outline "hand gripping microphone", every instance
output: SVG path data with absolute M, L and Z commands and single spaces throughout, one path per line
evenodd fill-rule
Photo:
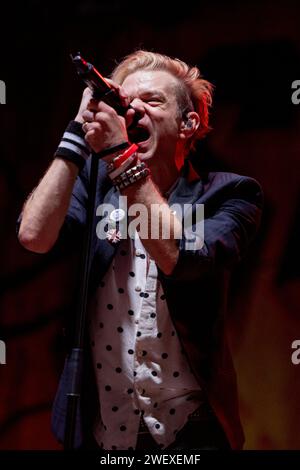
M 110 106 L 114 108 L 119 115 L 123 116 L 130 107 L 124 107 L 118 94 L 115 90 L 92 64 L 84 60 L 79 51 L 76 55 L 70 54 L 72 61 L 76 68 L 77 72 L 79 76 L 92 91 L 94 99 L 103 101 Z

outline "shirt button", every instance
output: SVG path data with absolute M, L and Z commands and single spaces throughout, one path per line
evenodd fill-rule
M 135 255 L 138 256 L 139 256 L 143 253 L 142 252 L 140 249 L 136 249 L 135 251 Z
M 139 324 L 139 320 L 137 318 L 135 321 L 135 324 Z
M 142 290 L 141 287 L 142 286 L 136 285 L 135 287 L 135 291 L 140 292 Z

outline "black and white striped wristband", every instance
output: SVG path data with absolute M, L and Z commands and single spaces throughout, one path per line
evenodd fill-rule
M 82 128 L 82 124 L 76 121 L 70 121 L 64 133 L 61 141 L 54 155 L 55 159 L 57 157 L 71 162 L 77 165 L 80 171 L 82 169 L 87 159 L 89 158 L 91 151 L 88 145 L 84 139 L 85 134 Z

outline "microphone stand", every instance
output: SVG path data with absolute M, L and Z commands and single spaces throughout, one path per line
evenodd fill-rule
M 93 226 L 95 202 L 97 183 L 99 155 L 92 153 L 88 200 L 87 207 L 87 218 L 84 239 L 82 264 L 80 284 L 79 308 L 77 313 L 74 343 L 69 360 L 69 390 L 67 394 L 67 410 L 64 440 L 64 449 L 69 450 L 74 448 L 75 429 L 78 406 L 80 400 L 83 359 L 84 334 L 87 305 L 88 289 L 90 273 L 91 255 L 91 251 L 93 236 Z M 84 59 L 79 52 L 75 56 L 71 55 L 72 62 L 75 66 L 78 75 L 93 92 L 93 98 L 97 100 L 102 100 L 114 108 L 119 115 L 124 115 L 130 105 L 126 109 L 122 104 L 119 96 L 111 86 L 95 67 Z
M 85 229 L 82 257 L 82 264 L 80 280 L 80 289 L 78 310 L 76 316 L 76 325 L 74 337 L 74 344 L 71 353 L 69 374 L 70 372 L 69 390 L 67 394 L 67 409 L 64 439 L 64 450 L 70 450 L 74 449 L 74 444 L 76 420 L 81 392 L 81 381 L 82 377 L 84 337 L 86 317 L 88 292 L 90 273 L 91 258 L 93 235 L 93 226 L 95 203 L 97 184 L 99 155 L 92 153 L 89 190 L 87 209 L 87 217 Z

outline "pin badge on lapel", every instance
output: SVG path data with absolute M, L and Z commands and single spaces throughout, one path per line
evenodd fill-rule
M 122 235 L 120 230 L 118 230 L 118 223 L 123 220 L 126 214 L 124 210 L 119 208 L 114 210 L 110 213 L 109 220 L 109 228 L 107 232 L 106 237 L 109 242 L 113 244 L 120 242 L 122 238 Z
M 124 219 L 124 218 L 126 214 L 124 210 L 120 208 L 119 208 L 112 211 L 109 217 L 111 221 L 115 222 L 119 222 Z
M 108 229 L 106 237 L 109 242 L 113 244 L 120 242 L 122 238 L 121 233 L 120 231 L 115 228 Z

